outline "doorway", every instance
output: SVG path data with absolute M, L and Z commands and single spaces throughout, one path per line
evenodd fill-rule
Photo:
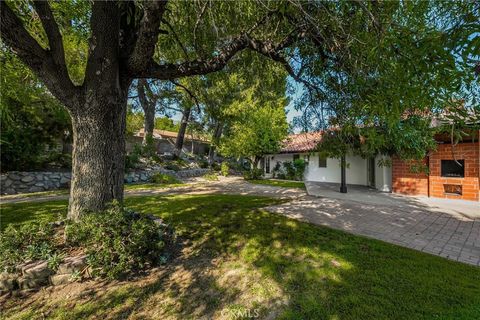
M 367 161 L 367 185 L 372 188 L 375 188 L 375 158 L 369 158 Z

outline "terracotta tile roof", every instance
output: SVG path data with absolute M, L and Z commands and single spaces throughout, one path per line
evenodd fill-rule
M 312 132 L 296 134 L 289 135 L 285 141 L 283 142 L 283 146 L 280 153 L 293 153 L 306 152 L 313 151 L 317 146 L 320 141 L 321 141 L 323 132 L 321 131 L 315 131 L 317 132 Z
M 178 134 L 177 132 L 170 131 L 164 130 L 160 130 L 154 129 L 153 134 L 153 138 L 158 139 L 176 139 Z M 210 141 L 206 138 L 198 135 L 194 135 L 192 136 L 191 134 L 185 133 L 185 140 L 192 140 L 197 141 L 204 142 L 208 143 Z M 134 135 L 138 137 L 143 137 L 144 135 L 144 128 L 142 128 Z

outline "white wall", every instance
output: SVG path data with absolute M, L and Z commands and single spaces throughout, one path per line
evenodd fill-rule
M 312 181 L 336 183 L 341 183 L 341 173 L 340 160 L 333 158 L 327 158 L 327 168 L 320 168 L 318 165 L 319 157 L 317 153 L 310 155 L 310 161 L 305 176 L 305 181 Z M 366 160 L 358 156 L 347 156 L 346 159 L 347 164 L 346 177 L 347 184 L 367 185 L 367 164 Z
M 340 160 L 333 158 L 327 158 L 327 168 L 320 168 L 318 165 L 319 157 L 317 152 L 309 155 L 309 162 L 305 172 L 304 180 L 311 181 L 337 183 L 341 183 L 341 175 Z M 347 166 L 346 173 L 347 184 L 368 185 L 368 179 L 367 160 L 359 156 L 350 155 L 346 157 Z M 392 168 L 385 166 L 378 166 L 379 159 L 390 160 L 388 156 L 379 155 L 375 159 L 375 188 L 384 192 L 391 192 L 392 180 Z M 265 178 L 271 178 L 273 170 L 277 162 L 293 161 L 293 154 L 278 154 L 265 156 L 270 158 L 270 174 L 265 174 Z M 299 154 L 302 159 L 309 154 Z

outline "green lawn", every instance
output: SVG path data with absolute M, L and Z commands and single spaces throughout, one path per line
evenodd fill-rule
M 124 188 L 126 191 L 131 190 L 136 190 L 153 189 L 151 190 L 159 189 L 185 186 L 188 184 L 182 183 L 163 184 L 159 183 L 134 183 L 130 184 L 125 184 Z M 61 189 L 57 190 L 27 193 L 22 194 L 6 195 L 2 196 L 2 200 L 3 199 L 25 198 L 51 196 L 66 195 L 70 194 L 68 189 Z
M 185 186 L 188 184 L 182 183 L 165 184 L 153 183 L 139 183 L 137 184 L 125 184 L 125 190 L 138 190 L 151 189 L 151 190 L 158 189 L 169 188 Z
M 64 195 L 68 195 L 69 193 L 69 189 L 57 189 L 59 190 L 55 190 L 36 192 L 26 193 L 7 195 L 2 195 L 1 198 L 4 199 L 26 198 L 37 197 L 51 196 Z
M 267 179 L 263 179 L 261 180 L 249 180 L 248 182 L 255 184 L 269 185 L 272 186 L 288 188 L 300 188 L 305 189 L 305 185 L 304 182 L 300 181 L 289 181 L 277 180 Z
M 97 285 L 92 282 L 72 285 L 76 290 L 65 289 L 58 294 L 50 293 L 38 294 L 28 299 L 8 298 L 3 309 L 3 319 L 49 318 L 60 319 L 93 318 L 98 319 L 183 319 L 212 318 L 239 319 L 237 312 L 257 312 L 262 317 L 285 319 L 477 319 L 480 315 L 480 268 L 463 264 L 382 242 L 293 220 L 267 212 L 261 208 L 278 200 L 261 197 L 233 195 L 196 195 L 192 196 L 163 196 L 133 197 L 126 199 L 126 205 L 138 211 L 158 215 L 174 226 L 184 245 L 183 253 L 165 268 L 127 282 Z M 54 220 L 58 214 L 66 213 L 66 201 L 8 205 L 3 205 L 1 215 L 3 223 L 20 223 L 27 220 L 41 219 Z

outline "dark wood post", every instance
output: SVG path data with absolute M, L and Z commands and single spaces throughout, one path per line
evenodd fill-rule
M 347 193 L 346 176 L 346 158 L 344 154 L 341 158 L 341 181 L 340 192 L 343 193 Z

